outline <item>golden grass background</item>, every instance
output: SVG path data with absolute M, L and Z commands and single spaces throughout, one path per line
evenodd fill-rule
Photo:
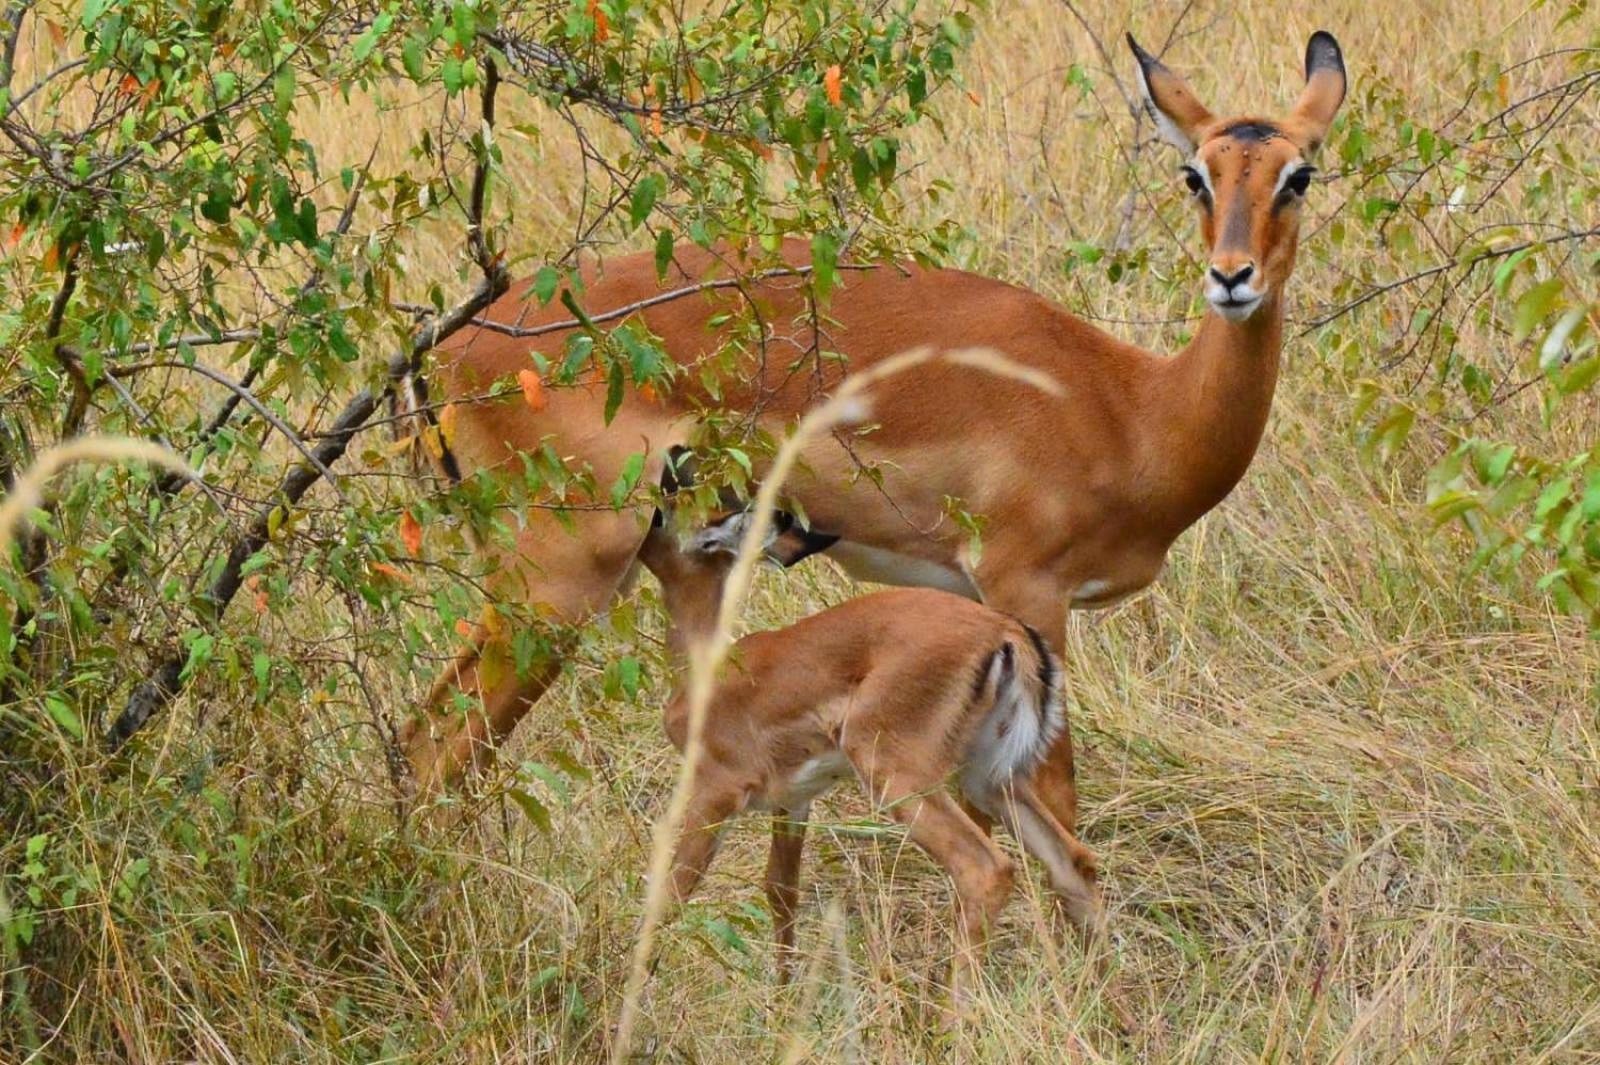
M 1077 951 L 1048 941 L 1038 883 L 1022 889 L 997 933 L 976 1017 L 960 1031 L 943 1031 L 933 981 L 949 949 L 948 891 L 935 868 L 843 791 L 817 809 L 803 876 L 805 981 L 782 994 L 773 985 L 760 887 L 767 827 L 754 819 L 733 829 L 700 899 L 664 931 L 638 1034 L 644 1060 L 680 1062 L 829 1061 L 1600 1061 L 1600 727 L 1595 708 L 1600 648 L 1569 620 L 1461 574 L 1468 550 L 1419 513 L 1421 460 L 1380 469 L 1360 463 L 1350 408 L 1356 370 L 1318 355 L 1292 325 L 1277 405 L 1257 462 L 1233 496 L 1180 540 L 1157 587 L 1121 609 L 1072 619 L 1067 684 L 1079 755 L 1083 838 L 1100 856 L 1122 978 L 1134 1007 L 1162 1020 L 1161 1030 L 1120 1037 Z M 155 961 L 136 951 L 98 973 L 49 1053 L 72 1057 L 109 1026 L 126 1060 L 351 1060 L 376 1047 L 390 1060 L 593 1062 L 604 1054 L 638 920 L 651 819 L 660 811 L 677 762 L 659 727 L 660 688 L 632 702 L 605 699 L 595 663 L 635 650 L 653 655 L 663 624 L 646 587 L 636 633 L 626 607 L 517 732 L 502 765 L 575 759 L 593 772 L 567 794 L 536 784 L 555 816 L 546 834 L 505 803 L 456 833 L 414 843 L 446 877 L 417 876 L 405 926 L 370 896 L 385 855 L 361 869 L 306 847 L 302 868 L 265 871 L 305 890 L 305 907 L 270 908 L 240 899 L 221 942 L 172 918 Z M 1124 151 L 1132 126 L 1083 27 L 1055 0 L 997 0 L 962 68 L 975 98 L 944 99 L 945 136 L 919 130 L 911 183 L 951 182 L 941 209 L 973 230 L 964 266 L 1032 287 L 1152 348 L 1176 350 L 1184 324 L 1147 324 L 1194 313 L 1192 284 L 1175 296 L 1151 273 L 1113 286 L 1096 270 L 1061 271 L 1068 241 L 1109 241 L 1131 182 Z M 1504 66 L 1584 33 L 1552 28 L 1560 5 L 1237 1 L 1194 4 L 1166 57 L 1217 110 L 1276 111 L 1294 100 L 1306 36 L 1326 27 L 1344 44 L 1355 111 L 1378 82 L 1403 89 L 1421 123 L 1441 120 L 1465 93 L 1468 48 Z M 579 190 L 572 139 L 518 94 L 504 94 L 501 121 L 541 127 L 538 139 L 503 133 L 511 165 L 496 204 L 514 204 L 516 255 L 566 247 Z M 1385 268 L 1383 248 L 1331 250 L 1315 231 L 1346 191 L 1337 181 L 1315 188 L 1289 308 L 1303 318 L 1343 275 Z M 860 591 L 822 562 L 760 579 L 746 625 L 779 626 Z M 1077 6 L 1127 73 L 1122 31 L 1157 45 L 1184 4 L 1085 2 Z M 1157 273 L 1195 274 L 1196 234 L 1187 219 L 1170 234 L 1141 202 L 1131 232 Z M 321 111 L 325 164 L 365 157 L 373 142 L 331 101 Z M 459 236 L 444 223 L 414 234 L 414 273 L 435 276 L 459 260 Z M 357 803 L 305 817 L 333 841 L 365 832 Z M 156 731 L 155 762 L 206 707 L 185 699 Z M 416 703 L 431 677 L 375 677 L 394 707 Z M 261 724 L 262 773 L 303 753 Z M 1138 157 L 1142 179 L 1172 175 L 1175 156 L 1153 144 Z M 1107 113 L 1065 84 L 1072 63 L 1089 70 Z M 340 937 L 340 911 L 367 929 L 351 943 Z M 1593 430 L 1568 421 L 1554 430 L 1576 443 Z M 409 131 L 396 130 L 378 149 L 400 153 Z M 1382 331 L 1378 308 L 1358 328 Z

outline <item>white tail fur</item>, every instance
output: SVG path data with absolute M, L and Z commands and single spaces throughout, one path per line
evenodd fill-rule
M 1016 776 L 1028 774 L 1040 761 L 1065 726 L 1065 713 L 1055 689 L 1060 667 L 1034 633 L 1028 630 L 1028 648 L 1008 638 L 989 658 L 979 697 L 992 706 L 973 739 L 962 769 L 962 788 L 972 800 L 980 801 Z

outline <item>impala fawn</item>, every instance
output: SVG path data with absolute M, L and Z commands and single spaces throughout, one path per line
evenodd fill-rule
M 1060 665 L 1036 631 L 1011 617 L 955 595 L 930 589 L 894 589 L 856 598 L 780 630 L 755 633 L 739 641 L 713 692 L 703 732 L 703 749 L 672 868 L 672 889 L 679 902 L 691 896 L 711 861 L 723 823 L 747 809 L 771 810 L 775 816 L 765 890 L 774 915 L 780 980 L 791 976 L 801 853 L 810 802 L 851 774 L 952 878 L 957 896 L 957 948 L 953 988 L 959 1001 L 978 968 L 985 936 L 1013 890 L 1013 863 L 946 790 L 952 775 L 970 806 L 1005 825 L 1045 868 L 1065 912 L 1087 940 L 1102 924 L 1093 855 L 1035 794 L 1034 775 L 1067 722 L 1055 689 Z M 665 731 L 681 751 L 688 740 L 688 698 L 680 692 L 665 710 Z

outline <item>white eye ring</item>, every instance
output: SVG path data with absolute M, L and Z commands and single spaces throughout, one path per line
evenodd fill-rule
M 1286 192 L 1297 197 L 1304 196 L 1308 189 L 1311 176 L 1316 172 L 1316 168 L 1298 159 L 1294 159 L 1287 163 L 1280 172 L 1274 197 L 1282 196 Z

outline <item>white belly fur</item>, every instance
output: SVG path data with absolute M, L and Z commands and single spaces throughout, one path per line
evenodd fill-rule
M 933 588 L 976 600 L 981 598 L 977 588 L 966 574 L 952 567 L 849 541 L 838 541 L 824 553 L 839 563 L 850 576 L 859 580 L 903 586 Z
M 752 809 L 775 809 L 798 813 L 805 811 L 813 800 L 833 787 L 837 783 L 854 775 L 853 767 L 843 752 L 835 749 L 823 752 L 807 760 L 786 780 L 776 784 L 769 794 L 752 804 Z

